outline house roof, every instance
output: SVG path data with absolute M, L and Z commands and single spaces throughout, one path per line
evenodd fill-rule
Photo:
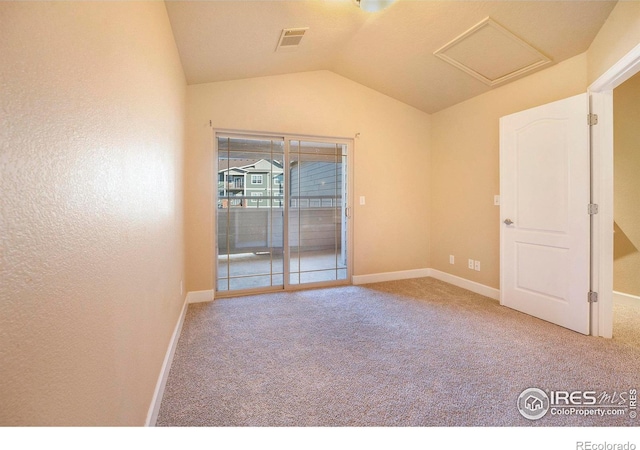
M 246 170 L 243 170 L 244 167 L 252 165 L 256 163 L 260 159 L 224 159 L 220 158 L 218 161 L 218 172 L 229 169 L 241 170 L 246 172 Z
M 616 1 L 567 0 L 563 1 L 514 1 L 400 0 L 383 10 L 372 14 L 356 8 L 353 0 L 273 0 L 187 1 L 167 0 L 167 9 L 188 83 L 194 84 L 317 70 L 329 70 L 427 112 L 432 113 L 495 88 L 433 54 L 487 18 L 549 59 L 549 63 L 536 66 L 535 70 L 555 64 L 586 51 L 614 6 Z M 528 54 L 519 52 L 520 47 L 511 40 L 491 41 L 491 33 L 474 33 L 471 37 L 480 37 L 451 48 L 449 54 L 487 73 L 508 73 L 525 76 L 516 69 L 527 62 Z M 284 28 L 308 28 L 296 51 L 275 51 Z
M 281 169 L 282 167 L 282 163 L 276 160 L 270 161 L 267 159 L 227 159 L 220 158 L 218 161 L 218 173 L 227 170 L 234 170 L 247 173 L 252 171 L 257 163 L 263 160 L 269 162 L 274 166 Z

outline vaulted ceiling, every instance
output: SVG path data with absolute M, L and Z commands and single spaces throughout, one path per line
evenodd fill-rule
M 492 86 L 437 57 L 433 53 L 487 18 L 510 32 L 550 60 L 547 64 L 539 64 L 534 71 L 562 61 L 586 51 L 614 6 L 616 1 L 519 1 L 399 0 L 386 9 L 373 13 L 360 10 L 352 0 L 263 0 L 259 1 L 235 0 L 186 1 L 166 0 L 167 9 L 188 83 L 194 84 L 317 70 L 329 70 L 429 113 L 435 112 L 490 90 Z M 455 49 L 454 55 L 467 62 L 474 63 L 487 72 L 517 73 L 520 58 L 526 66 L 528 56 L 514 53 L 519 47 L 512 41 L 493 41 L 488 33 Z M 289 52 L 275 51 L 284 28 L 309 28 L 297 49 Z

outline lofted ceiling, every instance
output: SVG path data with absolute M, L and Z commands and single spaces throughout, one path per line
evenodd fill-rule
M 521 1 L 399 0 L 382 11 L 371 13 L 360 10 L 352 0 L 216 0 L 202 1 L 166 0 L 167 10 L 188 83 L 195 84 L 317 70 L 329 70 L 431 114 L 532 72 L 519 71 L 519 61 L 527 62 L 534 53 L 540 53 L 542 62 L 533 64 L 533 71 L 555 64 L 586 51 L 616 3 L 612 1 L 551 0 Z M 514 40 L 492 41 L 490 35 L 474 34 L 480 38 L 446 50 L 459 59 L 474 63 L 499 81 L 492 83 L 451 64 L 434 54 L 487 18 L 499 28 L 511 32 L 530 53 L 520 55 Z M 308 28 L 295 51 L 275 51 L 284 28 Z M 502 72 L 512 77 L 501 78 Z

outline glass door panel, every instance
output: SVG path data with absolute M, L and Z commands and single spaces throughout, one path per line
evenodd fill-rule
M 346 224 L 346 154 L 347 146 L 342 144 L 291 140 L 289 145 L 288 184 L 289 201 L 288 228 L 289 274 L 289 284 L 295 285 L 346 280 L 348 276 L 347 269 Z
M 217 253 L 216 288 L 219 292 L 278 287 L 284 288 L 284 222 L 283 218 L 284 202 L 284 141 L 280 139 L 261 139 L 217 136 L 217 204 L 216 213 L 217 235 Z

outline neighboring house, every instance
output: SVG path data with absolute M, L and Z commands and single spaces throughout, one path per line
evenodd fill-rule
M 233 159 L 225 160 L 220 159 L 219 163 L 218 178 L 218 208 L 237 207 L 267 207 L 272 205 L 277 207 L 282 205 L 282 199 L 284 190 L 283 179 L 283 167 L 281 162 L 275 160 L 271 161 L 266 159 L 252 160 L 237 160 Z
M 275 160 L 271 161 L 264 159 L 248 160 L 220 159 L 218 174 L 218 208 L 237 207 L 268 207 L 273 205 L 277 207 L 282 206 L 284 190 L 284 170 L 281 162 Z M 299 165 L 298 162 L 292 162 L 290 169 L 290 179 L 292 207 L 315 208 L 334 207 L 340 204 L 342 197 L 342 167 L 332 162 L 316 162 Z
M 291 195 L 292 207 L 307 208 L 331 208 L 340 206 L 343 199 L 343 195 L 342 184 L 343 180 L 342 173 L 342 165 L 334 162 L 318 161 L 312 162 L 304 162 L 300 166 L 297 161 L 292 163 L 289 171 L 290 175 Z

